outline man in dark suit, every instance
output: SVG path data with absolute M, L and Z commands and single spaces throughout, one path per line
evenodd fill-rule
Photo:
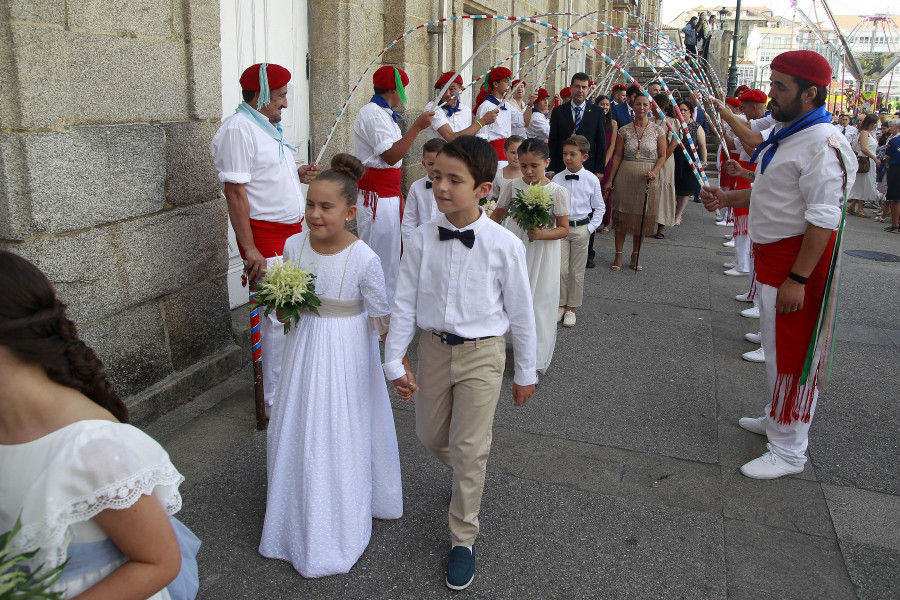
M 553 109 L 550 116 L 549 148 L 551 161 L 549 170 L 557 174 L 566 168 L 562 159 L 564 141 L 574 134 L 585 136 L 590 144 L 588 158 L 584 163 L 584 168 L 601 178 L 605 170 L 606 140 L 605 113 L 601 107 L 585 101 L 591 80 L 587 74 L 579 72 L 571 77 L 571 95 L 569 100 Z M 593 235 L 589 247 L 588 267 L 594 267 Z
M 641 94 L 640 88 L 634 84 L 630 84 L 626 91 L 626 101 L 615 106 L 611 110 L 611 118 L 617 122 L 619 129 L 633 121 L 633 110 L 632 106 L 637 95 Z

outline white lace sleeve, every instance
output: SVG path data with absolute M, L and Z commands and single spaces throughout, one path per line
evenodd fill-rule
M 563 186 L 557 185 L 552 191 L 553 201 L 553 211 L 554 216 L 564 216 L 569 214 L 569 198 L 568 191 Z
M 81 430 L 61 452 L 51 461 L 42 476 L 42 482 L 31 490 L 32 496 L 23 508 L 22 517 L 23 528 L 16 538 L 16 546 L 24 550 L 39 550 L 34 563 L 46 562 L 52 568 L 64 561 L 71 536 L 70 525 L 92 519 L 103 510 L 128 508 L 144 495 L 154 495 L 169 516 L 180 511 L 182 499 L 177 488 L 184 479 L 171 462 L 167 453 L 157 442 L 138 429 L 129 425 L 102 421 L 85 421 Z
M 360 280 L 360 290 L 365 308 L 368 314 L 370 331 L 377 334 L 382 335 L 387 332 L 390 320 L 390 306 L 387 299 L 384 276 L 380 260 L 374 252 L 365 268 Z
M 502 208 L 507 208 L 510 206 L 512 198 L 515 179 L 504 184 L 500 191 L 497 203 L 497 207 Z

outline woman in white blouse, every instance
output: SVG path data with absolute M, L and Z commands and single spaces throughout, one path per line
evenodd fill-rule
M 848 196 L 850 200 L 847 210 L 848 214 L 864 217 L 870 216 L 864 211 L 865 201 L 878 201 L 878 194 L 875 181 L 876 169 L 881 163 L 876 157 L 877 143 L 875 132 L 879 122 L 877 115 L 871 114 L 866 116 L 852 145 L 861 163 L 868 162 L 870 166 L 867 173 L 858 173 L 854 184 Z

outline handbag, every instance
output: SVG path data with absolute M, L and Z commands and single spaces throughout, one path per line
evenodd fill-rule
M 858 160 L 858 167 L 857 174 L 864 174 L 869 172 L 871 167 L 871 162 L 868 156 L 857 156 Z

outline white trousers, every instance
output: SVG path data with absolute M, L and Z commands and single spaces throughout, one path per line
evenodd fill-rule
M 263 383 L 265 403 L 271 407 L 274 403 L 277 387 L 281 372 L 281 366 L 286 338 L 284 334 L 284 325 L 278 322 L 274 310 L 267 318 L 260 309 L 261 352 L 263 367 Z M 267 266 L 269 266 L 275 258 L 267 258 Z
M 745 273 L 750 271 L 750 245 L 751 243 L 749 235 L 737 234 L 734 237 L 736 258 L 735 261 L 735 269 L 740 272 Z
M 392 302 L 397 283 L 401 253 L 401 244 L 400 197 L 378 198 L 375 219 L 370 207 L 364 206 L 363 192 L 359 192 L 357 200 L 357 227 L 359 238 L 371 248 L 379 256 L 384 274 L 388 303 Z
M 775 387 L 777 375 L 776 348 L 775 305 L 778 289 L 758 282 L 758 291 L 762 345 L 765 355 L 766 370 L 769 386 L 769 401 L 764 410 L 766 433 L 771 451 L 788 463 L 798 466 L 804 465 L 807 459 L 805 454 L 808 444 L 808 433 L 817 405 L 818 390 L 814 391 L 810 412 L 810 423 L 805 423 L 798 419 L 788 425 L 780 425 L 776 418 L 769 416 L 772 409 L 771 400 Z M 818 364 L 819 356 L 815 355 L 813 363 L 814 366 Z

